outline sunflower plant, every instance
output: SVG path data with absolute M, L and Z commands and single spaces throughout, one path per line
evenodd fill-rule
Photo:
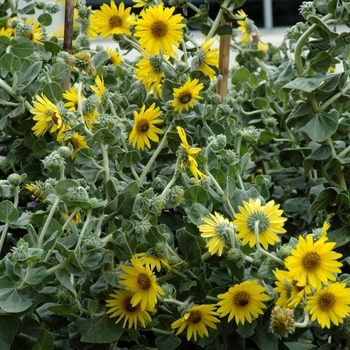
M 304 20 L 288 29 L 280 47 L 266 41 L 244 10 L 244 0 L 223 0 L 216 17 L 211 19 L 207 0 L 197 7 L 188 0 L 154 1 L 135 0 L 132 8 L 112 0 L 93 10 L 81 0 L 63 2 L 30 1 L 23 7 L 11 0 L 0 3 L 0 223 L 0 349 L 86 350 L 197 349 L 325 350 L 346 349 L 350 346 L 350 278 L 349 274 L 350 198 L 348 189 L 350 162 L 350 99 L 349 0 L 316 0 L 302 3 L 300 10 Z M 64 10 L 67 22 L 55 32 L 48 31 L 54 14 Z

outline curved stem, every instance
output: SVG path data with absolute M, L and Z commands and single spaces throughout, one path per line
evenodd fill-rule
M 8 228 L 9 230 L 9 225 L 10 225 L 8 221 L 4 224 L 3 230 L 1 234 L 0 245 L 0 254 L 1 252 L 1 251 L 3 247 L 5 240 L 7 236 Z
M 308 311 L 304 311 L 304 321 L 300 323 L 298 322 L 295 323 L 295 327 L 302 328 L 304 328 L 308 326 L 309 322 L 309 315 Z
M 216 17 L 208 34 L 206 39 L 207 41 L 212 38 L 215 34 L 216 31 L 220 24 L 221 19 L 223 12 L 220 6 L 220 9 Z M 222 7 L 226 7 L 229 5 L 230 1 L 231 0 L 225 0 L 223 4 L 222 3 Z
M 88 227 L 89 226 L 91 217 L 92 211 L 93 210 L 89 209 L 86 216 L 85 221 L 85 222 L 79 236 L 79 239 L 75 248 L 74 251 L 76 253 L 79 251 L 81 244 L 84 238 L 84 236 Z

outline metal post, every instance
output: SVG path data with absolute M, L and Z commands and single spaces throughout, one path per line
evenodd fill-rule
M 263 0 L 263 4 L 264 20 L 264 27 L 267 28 L 272 28 L 273 26 L 273 13 L 272 4 L 272 0 Z

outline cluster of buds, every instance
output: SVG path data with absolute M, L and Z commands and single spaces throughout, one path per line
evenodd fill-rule
M 281 306 L 276 306 L 271 312 L 271 327 L 273 331 L 279 338 L 288 336 L 288 334 L 295 332 L 295 328 L 294 311 L 293 309 L 282 309 Z

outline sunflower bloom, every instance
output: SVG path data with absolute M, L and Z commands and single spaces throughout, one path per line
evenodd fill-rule
M 175 55 L 176 53 L 174 48 L 178 47 L 179 43 L 183 41 L 181 28 L 185 27 L 185 24 L 181 23 L 183 17 L 179 14 L 172 15 L 176 7 L 166 8 L 161 4 L 156 7 L 149 7 L 141 12 L 141 17 L 143 18 L 138 19 L 135 29 L 136 31 L 134 36 L 139 38 L 140 47 L 145 49 L 148 54 L 158 54 L 161 52 L 166 55 Z
M 321 290 L 322 283 L 326 283 L 330 280 L 333 281 L 337 279 L 334 273 L 341 273 L 340 268 L 343 264 L 337 261 L 342 255 L 331 250 L 335 247 L 336 242 L 326 242 L 327 237 L 322 237 L 314 243 L 312 235 L 307 235 L 306 241 L 301 235 L 299 238 L 299 242 L 296 246 L 296 249 L 292 250 L 291 255 L 285 259 L 285 265 L 294 279 L 298 281 L 297 285 L 303 286 L 308 285 Z
M 243 326 L 246 320 L 247 321 L 252 324 L 252 315 L 256 318 L 259 314 L 263 314 L 262 309 L 266 308 L 266 305 L 262 302 L 269 300 L 269 296 L 265 294 L 266 288 L 258 285 L 258 280 L 251 281 L 245 281 L 230 288 L 228 292 L 218 295 L 218 298 L 223 300 L 218 302 L 219 309 L 217 310 L 221 318 L 229 314 L 228 319 L 229 323 L 234 317 L 237 325 L 240 321 Z
M 123 2 L 120 3 L 118 8 L 113 0 L 111 0 L 110 5 L 104 3 L 100 8 L 100 10 L 96 10 L 93 16 L 91 16 L 91 24 L 102 37 L 106 38 L 114 34 L 123 34 L 130 35 L 131 33 L 129 27 L 133 22 L 130 18 L 130 12 L 131 8 L 125 9 L 125 6 Z
M 289 271 L 281 270 L 277 269 L 273 271 L 276 278 L 276 283 L 275 281 L 276 287 L 273 289 L 280 295 L 276 302 L 276 306 L 280 306 L 283 308 L 294 308 L 298 306 L 302 299 L 306 294 L 311 293 L 311 288 L 308 286 L 297 286 L 298 281 L 294 280 L 291 275 Z
M 106 47 L 105 51 L 109 54 L 110 58 L 108 62 L 113 65 L 115 66 L 119 66 L 123 62 L 123 58 L 120 56 L 118 52 L 113 50 L 113 49 Z
M 90 87 L 94 92 L 100 99 L 101 101 L 103 98 L 103 96 L 106 90 L 106 88 L 104 84 L 104 81 L 103 76 L 101 79 L 98 75 L 97 77 L 96 75 L 95 82 L 97 86 L 96 88 L 94 85 L 90 85 Z
M 0 28 L 0 36 L 6 36 L 10 38 L 11 40 L 13 37 L 13 29 L 11 28 L 7 28 L 4 27 Z
M 168 259 L 165 257 L 160 256 L 160 257 L 152 255 L 147 252 L 148 253 L 144 252 L 136 255 L 136 256 L 140 261 L 143 265 L 147 267 L 152 271 L 156 268 L 159 273 L 161 270 L 162 265 L 166 267 L 170 270 L 171 270 Z
M 41 26 L 38 22 L 34 22 L 34 18 L 30 19 L 26 18 L 24 22 L 22 24 L 18 23 L 15 29 L 15 36 L 22 37 L 24 37 L 31 41 L 35 44 L 39 44 L 43 45 L 43 43 L 41 42 L 44 38 L 44 34 Z
M 89 147 L 85 140 L 85 136 L 80 135 L 76 132 L 70 137 L 69 137 L 67 141 L 73 146 L 73 151 L 71 155 L 71 159 L 74 159 L 76 156 L 77 151 L 81 148 L 89 148 Z
M 112 314 L 108 316 L 111 318 L 119 317 L 115 323 L 118 323 L 124 318 L 123 328 L 126 328 L 126 323 L 128 323 L 128 327 L 130 330 L 133 326 L 136 330 L 139 323 L 144 329 L 146 326 L 146 321 L 151 323 L 152 319 L 147 310 L 142 310 L 139 303 L 133 306 L 131 303 L 134 293 L 128 290 L 114 290 L 114 294 L 109 294 L 112 299 L 106 300 L 106 307 L 110 309 L 105 314 Z
M 241 37 L 239 41 L 246 44 L 250 42 L 250 38 L 252 31 L 252 26 L 253 22 L 247 18 L 247 16 L 243 10 L 239 10 L 237 13 L 237 14 L 241 19 L 237 21 L 238 26 L 239 25 L 237 29 L 242 32 L 243 35 Z
M 204 42 L 199 50 L 195 59 L 194 64 L 195 68 L 200 70 L 210 78 L 210 80 L 213 80 L 215 75 L 215 70 L 210 67 L 212 66 L 217 67 L 219 62 L 219 48 L 211 49 L 211 46 L 215 43 L 216 39 L 212 38 Z
M 153 311 L 155 306 L 157 302 L 157 292 L 162 295 L 165 295 L 162 289 L 156 282 L 156 278 L 148 267 L 144 267 L 138 258 L 134 257 L 131 261 L 133 266 L 127 266 L 121 265 L 121 267 L 126 273 L 119 276 L 121 280 L 120 281 L 121 284 L 125 285 L 126 289 L 134 293 L 130 301 L 132 307 L 136 307 L 139 303 L 142 311 L 146 310 Z
M 180 163 L 181 168 L 182 167 L 186 167 L 184 166 L 188 165 L 191 171 L 197 182 L 199 181 L 199 177 L 204 178 L 206 178 L 206 175 L 199 170 L 198 167 L 197 161 L 195 159 L 198 154 L 201 150 L 201 148 L 197 147 L 193 147 L 188 145 L 186 134 L 183 128 L 179 126 L 177 126 L 177 130 L 179 135 L 182 142 L 181 144 L 181 148 L 185 154 L 185 160 Z
M 152 148 L 149 139 L 155 142 L 159 142 L 159 138 L 157 134 L 162 134 L 165 133 L 154 125 L 164 122 L 160 119 L 157 119 L 162 113 L 159 107 L 155 107 L 155 102 L 146 110 L 145 105 L 142 107 L 140 113 L 134 112 L 135 119 L 133 128 L 129 136 L 129 140 L 135 148 L 136 144 L 138 149 L 144 150 L 146 144 L 147 148 Z
M 212 219 L 206 218 L 201 218 L 205 223 L 198 226 L 200 232 L 202 237 L 207 238 L 211 238 L 206 246 L 211 255 L 217 254 L 221 256 L 225 247 L 229 244 L 234 233 L 234 227 L 232 222 L 225 218 L 220 214 L 214 211 L 214 215 L 210 214 Z
M 47 194 L 45 190 L 45 185 L 40 181 L 35 182 L 37 183 L 26 184 L 25 188 L 31 192 L 31 197 L 37 201 L 42 201 L 46 198 Z
M 64 103 L 64 106 L 71 111 L 77 111 L 78 109 L 78 103 L 79 99 L 78 94 L 78 88 L 76 87 L 72 87 L 68 90 L 67 90 L 63 93 L 63 97 L 67 102 Z M 81 99 L 84 99 L 84 96 L 81 96 Z
M 179 110 L 180 114 L 185 107 L 188 112 L 189 108 L 193 108 L 195 103 L 197 103 L 199 99 L 201 99 L 199 93 L 204 87 L 202 83 L 197 83 L 200 81 L 196 78 L 191 80 L 189 76 L 185 84 L 179 88 L 174 88 L 174 94 L 173 92 L 174 99 L 171 104 L 175 111 Z
M 343 323 L 345 317 L 349 316 L 350 312 L 350 288 L 346 288 L 346 283 L 342 283 L 336 282 L 328 285 L 322 290 L 316 291 L 315 295 L 308 297 L 307 302 L 306 310 L 310 311 L 312 321 L 316 320 L 320 324 L 322 328 L 330 328 L 332 322 L 336 327 L 337 325 Z
M 258 234 L 259 242 L 266 250 L 269 244 L 273 245 L 281 240 L 275 233 L 282 234 L 287 231 L 283 228 L 284 222 L 288 219 L 281 217 L 283 210 L 279 210 L 279 204 L 275 205 L 273 200 L 268 202 L 265 206 L 261 206 L 261 202 L 260 199 L 253 200 L 251 197 L 249 202 L 243 201 L 244 207 L 239 206 L 240 213 L 235 215 L 235 219 L 233 223 L 237 226 L 237 230 L 238 232 L 237 237 L 241 239 L 243 245 L 249 243 L 250 247 L 253 247 L 256 243 L 255 229 L 257 225 L 259 231 Z
M 207 305 L 193 306 L 187 311 L 183 317 L 179 319 L 172 323 L 171 328 L 174 329 L 179 328 L 176 334 L 180 334 L 187 326 L 187 340 L 189 341 L 193 335 L 194 341 L 197 341 L 197 333 L 202 338 L 205 336 L 209 336 L 207 328 L 208 327 L 215 329 L 217 328 L 215 324 L 220 322 L 220 320 L 214 316 L 219 316 L 217 312 L 215 312 L 216 305 L 214 304 Z

